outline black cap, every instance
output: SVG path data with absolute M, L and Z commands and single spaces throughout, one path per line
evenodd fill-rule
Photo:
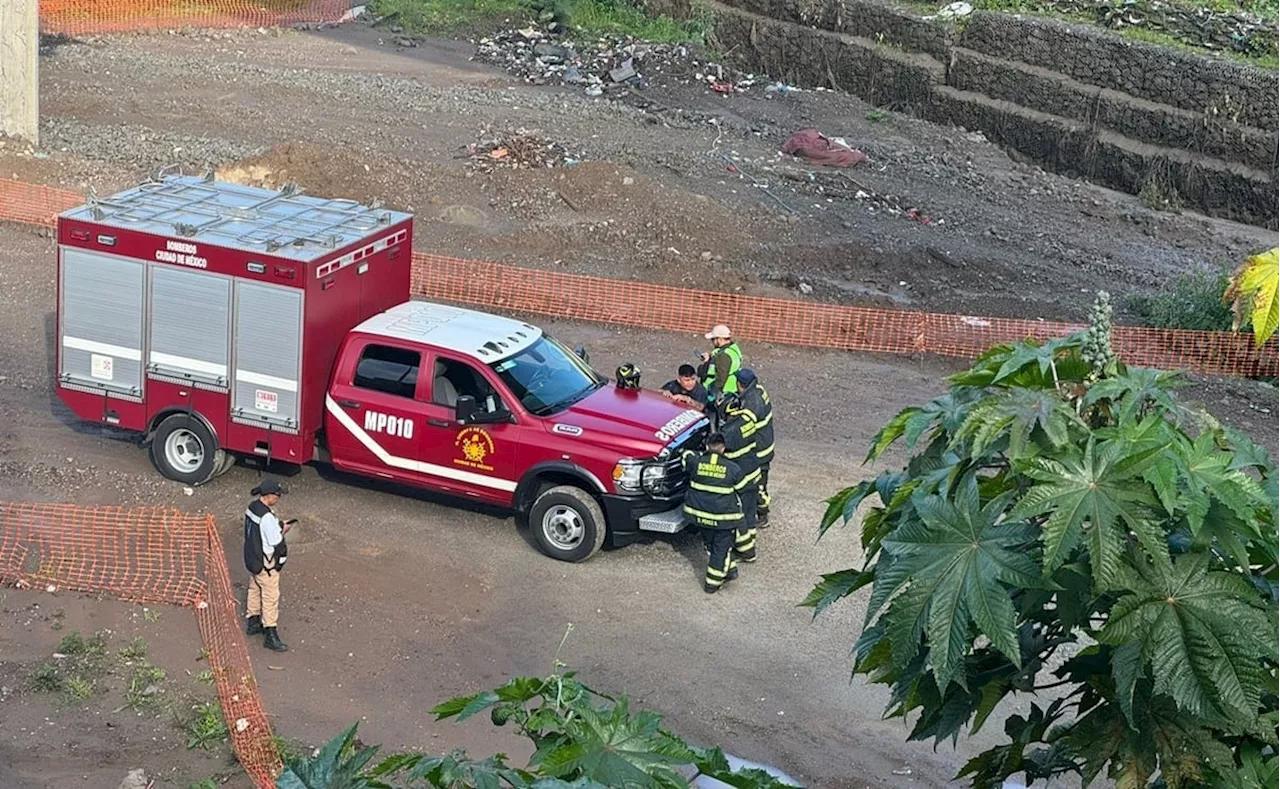
M 251 495 L 259 496 L 266 495 L 285 495 L 288 491 L 284 485 L 273 478 L 267 477 L 262 480 L 255 488 L 251 490 Z
M 751 369 L 745 368 L 741 368 L 736 373 L 736 378 L 743 388 L 749 387 L 758 380 L 756 375 Z

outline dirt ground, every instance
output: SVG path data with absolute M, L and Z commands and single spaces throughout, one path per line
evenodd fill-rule
M 720 124 L 683 122 L 552 88 L 535 88 L 470 60 L 466 43 L 431 41 L 400 50 L 366 27 L 304 33 L 114 37 L 51 47 L 42 61 L 43 149 L 0 148 L 0 174 L 107 194 L 172 161 L 199 170 L 208 164 L 247 182 L 295 181 L 313 193 L 384 201 L 416 212 L 419 249 L 611 276 L 778 295 L 808 284 L 819 298 L 1018 316 L 1079 317 L 1097 286 L 1122 294 L 1146 289 L 1174 270 L 1234 260 L 1261 239 L 1257 229 L 1147 211 L 1132 200 L 1015 164 L 996 147 L 898 116 L 874 123 L 855 99 L 807 92 L 780 99 L 715 96 L 676 84 L 661 99 L 719 117 Z M 750 346 L 746 350 L 774 398 L 778 425 L 774 524 L 761 538 L 762 559 L 731 593 L 707 599 L 697 587 L 702 555 L 692 536 L 658 539 L 570 566 L 544 559 L 504 513 L 461 508 L 438 497 L 357 481 L 309 466 L 296 475 L 284 509 L 300 522 L 285 583 L 281 635 L 292 651 L 272 659 L 255 643 L 249 648 L 277 732 L 314 745 L 360 719 L 362 740 L 387 746 L 527 755 L 527 745 L 483 721 L 435 724 L 427 711 L 442 699 L 498 685 L 514 674 L 545 674 L 569 624 L 574 627 L 560 656 L 595 686 L 627 692 L 684 736 L 782 769 L 813 787 L 942 786 L 969 755 L 996 742 L 998 726 L 952 749 L 905 743 L 903 724 L 879 720 L 886 694 L 849 679 L 848 657 L 862 614 L 860 601 L 843 604 L 816 622 L 797 605 L 820 573 L 853 565 L 859 558 L 856 535 L 838 532 L 812 544 L 825 496 L 878 470 L 858 465 L 870 437 L 898 409 L 935 395 L 960 362 Z M 191 494 L 159 477 L 124 436 L 76 423 L 51 393 L 54 247 L 38 230 L 0 227 L 0 499 L 170 505 L 217 514 L 236 569 L 240 514 L 258 472 L 242 467 Z M 872 159 L 853 176 L 875 189 L 902 195 L 945 223 L 930 225 L 788 190 L 801 183 L 763 169 L 786 165 L 773 152 L 793 127 L 810 124 L 856 142 Z M 653 387 L 702 339 L 532 318 L 571 344 L 584 343 L 600 371 L 633 360 Z M 565 168 L 473 173 L 463 149 L 493 129 L 535 128 L 585 161 Z M 1276 450 L 1276 389 L 1250 381 L 1198 381 L 1186 394 Z M 51 737 L 12 737 L 7 727 L 0 758 L 33 786 L 78 786 L 42 769 L 41 751 L 91 728 Z M 6 618 L 0 674 L 14 688 L 57 642 L 37 624 L 11 631 Z M 123 738 L 144 745 L 64 757 L 59 770 L 119 778 L 148 754 L 149 731 L 128 729 Z M 176 742 L 160 752 L 176 787 L 217 771 Z M 69 617 L 111 616 L 96 601 L 25 596 L 0 608 L 65 606 Z M 155 645 L 194 643 L 188 613 L 173 611 L 154 624 Z M 17 694 L 28 730 L 54 713 L 46 700 L 25 689 Z M 727 171 L 726 155 L 804 215 L 792 220 L 749 179 Z M 189 667 L 189 656 L 176 652 L 169 673 Z
M 199 705 L 216 700 L 207 664 L 201 660 L 199 631 L 191 611 L 162 606 L 149 608 L 55 591 L 0 589 L 0 706 L 5 724 L 0 732 L 0 785 L 8 789 L 54 789 L 116 787 L 129 769 L 141 768 L 159 786 L 187 787 L 190 782 L 211 778 L 232 789 L 251 788 L 222 737 L 214 736 L 201 746 L 188 748 L 188 729 Z M 78 653 L 69 639 L 90 639 L 101 633 L 103 653 L 95 658 Z M 52 665 L 63 687 L 41 684 L 41 672 Z M 82 679 L 90 685 L 79 698 L 70 683 Z M 164 674 L 134 679 L 150 666 Z

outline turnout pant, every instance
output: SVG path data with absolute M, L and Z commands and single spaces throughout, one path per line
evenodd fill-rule
M 713 589 L 721 587 L 736 568 L 736 562 L 731 555 L 734 545 L 735 529 L 714 529 L 702 527 L 702 535 L 704 544 L 709 554 L 708 562 L 705 573 L 704 588 Z
M 736 558 L 748 563 L 756 561 L 757 557 L 755 544 L 757 532 L 756 524 L 759 490 L 757 485 L 753 484 L 745 489 L 740 495 L 744 516 L 743 525 L 736 530 L 734 552 Z
M 770 465 L 771 461 L 761 464 L 761 478 L 759 486 L 760 490 L 759 494 L 758 513 L 761 519 L 767 518 L 767 514 L 769 510 L 771 502 L 771 496 L 768 491 L 768 484 Z
M 263 627 L 277 627 L 278 607 L 280 595 L 280 575 L 273 560 L 264 566 L 263 571 L 249 578 L 246 612 L 246 617 L 261 616 Z

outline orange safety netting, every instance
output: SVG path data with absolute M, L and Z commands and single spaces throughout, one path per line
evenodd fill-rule
M 893 353 L 926 353 L 970 359 L 996 344 L 1057 337 L 1085 328 L 1077 324 L 880 309 L 707 291 L 588 276 L 414 252 L 413 295 L 509 311 L 699 334 L 715 323 L 728 323 L 740 339 L 840 350 Z M 1252 334 L 1115 326 L 1112 347 L 1130 365 L 1237 376 L 1275 377 L 1280 360 L 1280 348 L 1275 337 L 1260 350 L 1254 350 Z M 0 218 L 52 226 L 57 213 L 82 204 L 82 197 L 74 192 L 0 179 Z
M 69 35 L 194 27 L 208 28 L 213 27 L 271 26 L 339 21 L 353 4 L 348 0 L 40 0 L 40 27 L 42 32 Z
M 191 515 L 172 509 L 157 508 L 85 507 L 71 505 L 0 502 L 0 584 L 44 589 L 51 584 L 61 590 L 112 596 L 128 602 L 174 605 L 193 608 L 234 751 L 243 767 L 260 788 L 271 788 L 282 765 L 256 686 L 222 544 L 213 517 Z

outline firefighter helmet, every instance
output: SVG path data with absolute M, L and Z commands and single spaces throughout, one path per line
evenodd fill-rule
M 615 375 L 618 388 L 623 389 L 640 389 L 640 371 L 633 363 L 624 363 L 617 368 Z

